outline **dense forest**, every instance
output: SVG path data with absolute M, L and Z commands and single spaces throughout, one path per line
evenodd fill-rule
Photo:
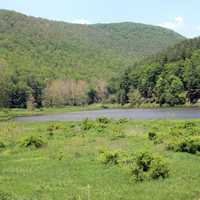
M 58 77 L 67 76 L 68 78 L 85 80 L 98 79 L 109 79 L 113 74 L 126 66 L 132 65 L 133 62 L 146 56 L 159 52 L 169 46 L 179 42 L 184 39 L 184 37 L 172 31 L 162 28 L 153 26 L 134 23 L 94 24 L 96 25 L 83 25 L 52 21 L 39 18 L 29 17 L 12 11 L 0 10 L 0 54 L 8 63 L 11 67 L 40 68 L 40 71 L 46 70 L 54 76 Z
M 124 104 L 129 103 L 133 105 L 139 105 L 145 103 L 156 103 L 160 105 L 167 105 L 171 106 L 184 104 L 188 102 L 192 104 L 196 103 L 200 97 L 200 38 L 195 38 L 186 40 L 172 47 L 168 48 L 161 53 L 158 54 L 135 64 L 134 68 L 132 67 L 128 69 L 121 75 L 112 79 L 109 85 L 109 91 L 117 102 Z
M 133 64 L 162 51 L 168 47 L 177 44 L 186 38 L 170 30 L 159 27 L 134 23 L 97 24 L 95 25 L 83 25 L 52 21 L 39 18 L 30 17 L 16 12 L 4 10 L 0 10 L 0 107 L 31 107 L 70 105 L 77 105 L 105 101 L 113 102 L 124 98 L 120 102 L 125 103 L 129 101 L 127 94 L 121 95 L 116 93 L 124 92 L 122 85 L 121 90 L 108 84 L 108 80 L 120 73 L 131 66 L 132 71 L 136 72 L 137 66 Z M 144 98 L 153 99 L 154 95 L 138 87 L 132 87 L 132 82 L 125 94 L 134 88 L 138 90 Z

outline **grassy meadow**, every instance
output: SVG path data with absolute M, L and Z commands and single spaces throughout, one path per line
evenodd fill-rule
M 116 121 L 102 118 L 95 121 L 69 122 L 29 123 L 22 123 L 10 121 L 0 122 L 0 200 L 122 200 L 188 200 L 200 200 L 200 120 L 185 121 L 181 120 L 177 121 L 130 121 L 125 119 Z M 169 174 L 164 178 L 160 176 L 149 176 L 150 170 L 139 175 L 145 179 L 137 180 L 134 169 L 137 162 L 137 158 L 143 151 L 161 158 L 165 161 Z M 161 173 L 164 164 L 160 164 L 156 172 Z

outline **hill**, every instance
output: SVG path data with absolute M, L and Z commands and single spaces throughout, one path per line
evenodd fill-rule
M 108 79 L 117 71 L 131 65 L 135 61 L 158 52 L 169 46 L 174 44 L 183 39 L 183 36 L 169 30 L 159 27 L 134 23 L 94 24 L 96 25 L 83 25 L 52 21 L 44 19 L 27 16 L 16 12 L 4 10 L 0 10 L 0 51 L 1 59 L 4 59 L 10 66 L 15 67 L 15 66 L 29 68 L 46 68 L 56 76 L 61 76 L 65 75 L 72 78 L 89 80 L 95 77 L 103 79 Z
M 187 102 L 194 104 L 200 99 L 200 37 L 197 38 L 185 40 L 179 43 L 172 47 L 170 47 L 158 54 L 150 57 L 149 58 L 135 64 L 134 68 L 132 67 L 125 71 L 123 74 L 111 81 L 110 86 L 110 92 L 114 94 L 117 100 L 121 103 L 131 103 L 135 105 L 145 103 L 156 103 L 162 105 L 166 104 L 172 106 L 181 104 L 185 104 Z
M 132 66 L 134 62 L 158 52 L 171 45 L 182 41 L 184 37 L 170 30 L 159 27 L 134 23 L 122 23 L 106 24 L 84 25 L 52 21 L 44 19 L 27 16 L 16 12 L 4 10 L 0 10 L 0 106 L 17 107 L 26 107 L 29 105 L 40 107 L 45 104 L 53 106 L 68 105 L 79 105 L 85 103 L 91 103 L 101 101 L 107 97 L 106 85 L 106 81 L 129 66 Z

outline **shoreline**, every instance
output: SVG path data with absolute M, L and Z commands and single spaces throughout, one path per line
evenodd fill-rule
M 56 107 L 48 108 L 34 109 L 33 111 L 29 111 L 26 109 L 0 109 L 0 121 L 8 121 L 13 119 L 17 117 L 25 117 L 38 116 L 51 115 L 58 114 L 73 113 L 85 111 L 97 111 L 101 110 L 120 109 L 124 110 L 133 109 L 164 109 L 191 108 L 200 108 L 200 104 L 190 105 L 189 104 L 171 107 L 169 106 L 164 106 L 160 107 L 159 105 L 151 104 L 146 104 L 139 106 L 132 106 L 128 104 L 124 105 L 114 104 L 91 104 L 93 105 L 81 106 L 76 106 Z

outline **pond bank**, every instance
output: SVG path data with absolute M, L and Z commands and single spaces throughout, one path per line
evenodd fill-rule
M 107 109 L 91 111 L 84 111 L 70 112 L 59 114 L 51 114 L 39 116 L 33 116 L 19 117 L 15 118 L 16 121 L 29 122 L 35 122 L 56 121 L 80 121 L 86 119 L 86 118 L 91 119 L 95 119 L 101 117 L 107 117 L 112 119 L 116 119 L 125 118 L 138 120 L 145 119 L 143 120 L 154 119 L 199 119 L 200 117 L 200 108 L 156 108 L 152 109 Z

